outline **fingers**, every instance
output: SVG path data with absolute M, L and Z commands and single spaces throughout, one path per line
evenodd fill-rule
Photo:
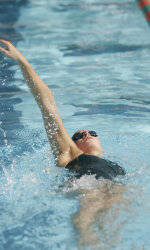
M 0 43 L 5 46 L 5 48 L 1 47 L 0 48 L 0 52 L 1 52 L 6 56 L 11 58 L 15 60 L 20 60 L 18 59 L 22 56 L 20 52 L 7 40 L 1 39 L 0 37 Z
M 9 57 L 9 55 L 10 45 L 11 45 L 9 41 L 7 40 L 1 39 L 0 37 L 0 43 L 4 45 L 6 48 L 0 47 L 0 52 L 1 52 L 7 56 Z
M 0 47 L 0 51 L 5 54 L 6 52 L 6 50 L 4 48 Z
M 6 46 L 8 46 L 9 42 L 10 41 L 5 40 L 0 38 L 0 43 L 1 43 Z
M 6 46 L 6 49 L 5 49 L 1 47 L 0 46 L 0 51 L 5 54 L 6 54 L 8 47 L 8 41 L 4 40 L 5 39 L 0 39 L 0 43 L 1 43 Z

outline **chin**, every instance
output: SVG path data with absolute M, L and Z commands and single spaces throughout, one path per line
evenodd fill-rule
M 99 147 L 95 147 L 95 145 L 93 146 L 92 144 L 91 146 L 89 145 L 91 147 L 85 148 L 83 149 L 85 150 L 81 150 L 86 154 L 88 154 L 99 155 L 101 153 L 102 153 Z
M 101 145 L 99 141 L 94 140 L 95 138 L 93 140 L 89 140 L 83 143 L 77 143 L 78 148 L 85 154 L 89 154 L 98 155 L 102 153 L 103 153 L 103 151 Z

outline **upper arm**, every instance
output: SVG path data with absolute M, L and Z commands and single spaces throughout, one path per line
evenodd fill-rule
M 42 108 L 42 113 L 45 127 L 48 138 L 49 141 L 57 164 L 60 166 L 66 166 L 68 162 L 69 162 L 79 155 L 81 152 L 78 148 L 77 146 L 72 140 L 68 134 L 63 124 L 62 120 L 60 116 L 57 108 L 55 102 L 54 102 L 52 106 L 49 102 L 47 105 L 43 105 Z
M 62 166 L 66 166 L 69 161 L 70 161 L 78 155 L 80 154 L 80 151 L 70 137 L 65 129 L 57 108 L 56 105 L 54 97 L 52 92 L 48 87 L 40 78 L 32 68 L 31 66 L 25 58 L 22 63 L 22 61 L 21 60 L 20 64 L 24 77 L 25 78 L 30 89 L 35 98 L 35 99 L 41 110 L 47 135 L 53 152 L 57 163 Z

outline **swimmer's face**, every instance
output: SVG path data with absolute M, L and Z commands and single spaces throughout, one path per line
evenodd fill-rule
M 90 131 L 86 130 L 82 129 L 84 130 L 78 130 L 74 135 L 72 138 L 74 142 L 75 142 L 79 149 L 83 151 L 83 153 L 87 154 L 91 154 L 98 155 L 102 153 L 103 153 L 103 151 L 101 145 L 101 144 L 95 131 Z

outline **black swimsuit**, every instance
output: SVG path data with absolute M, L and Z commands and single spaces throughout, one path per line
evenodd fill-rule
M 96 179 L 100 177 L 111 180 L 118 175 L 125 175 L 125 170 L 117 164 L 105 159 L 100 158 L 96 156 L 92 155 L 80 154 L 82 155 L 80 155 L 72 161 L 67 164 L 66 168 L 73 172 L 75 172 L 77 177 L 81 177 L 83 175 L 95 175 Z

